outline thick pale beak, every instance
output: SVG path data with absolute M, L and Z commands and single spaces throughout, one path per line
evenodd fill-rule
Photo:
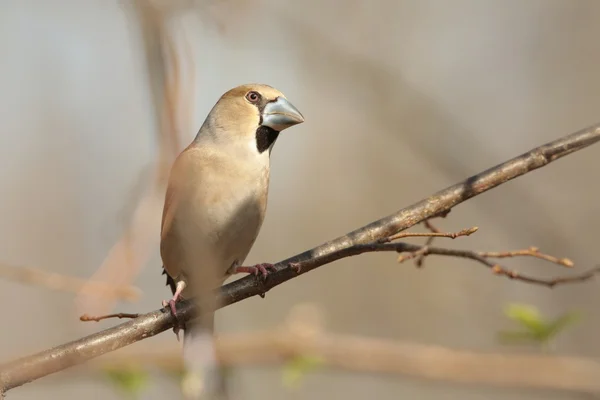
M 263 110 L 262 119 L 262 125 L 269 127 L 279 132 L 294 125 L 304 122 L 304 118 L 300 112 L 288 101 L 282 97 L 278 97 L 276 101 L 267 103 Z

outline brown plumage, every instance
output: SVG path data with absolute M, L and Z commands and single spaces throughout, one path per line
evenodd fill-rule
M 184 356 L 188 369 L 204 369 L 214 357 L 210 354 L 203 363 L 186 357 L 186 353 L 206 353 L 212 351 L 211 342 L 215 304 L 214 290 L 231 274 L 245 272 L 266 275 L 269 264 L 242 266 L 259 232 L 266 211 L 269 179 L 269 157 L 274 143 L 282 130 L 304 121 L 299 111 L 289 103 L 281 92 L 267 85 L 252 84 L 237 87 L 225 93 L 213 107 L 192 143 L 177 157 L 171 170 L 162 218 L 160 252 L 167 281 L 173 292 L 173 298 L 167 303 L 176 316 L 175 303 L 181 298 L 193 298 L 201 312 L 200 317 L 185 327 Z

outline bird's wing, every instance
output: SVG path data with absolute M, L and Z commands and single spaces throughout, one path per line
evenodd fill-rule
M 177 213 L 181 210 L 182 200 L 185 200 L 185 196 L 186 184 L 185 180 L 188 174 L 190 153 L 187 148 L 177 157 L 171 169 L 169 180 L 166 192 L 161 225 L 161 240 L 160 249 L 164 268 L 169 277 L 175 279 L 181 275 L 181 263 L 178 255 L 182 255 L 182 249 L 179 249 L 180 243 L 180 228 L 177 226 L 178 222 Z
M 182 280 L 189 284 L 189 279 L 193 278 L 212 286 L 217 286 L 216 279 L 223 277 L 224 271 L 217 271 L 214 267 L 221 267 L 220 253 L 214 251 L 214 243 L 210 240 L 211 230 L 217 228 L 207 223 L 208 211 L 214 198 L 218 198 L 220 193 L 214 183 L 219 180 L 219 164 L 215 162 L 209 149 L 196 147 L 192 145 L 182 152 L 177 158 L 172 167 L 166 192 L 161 227 L 161 239 L 160 250 L 164 268 L 167 274 L 176 282 Z M 190 287 L 189 291 L 196 292 Z

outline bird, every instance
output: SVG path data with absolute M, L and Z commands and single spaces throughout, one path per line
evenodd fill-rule
M 247 273 L 266 277 L 274 268 L 272 264 L 264 263 L 248 266 L 243 264 L 258 235 L 265 216 L 269 186 L 270 158 L 273 147 L 283 130 L 304 122 L 304 117 L 280 91 L 267 84 L 242 84 L 225 92 L 212 108 L 192 142 L 177 156 L 170 170 L 161 224 L 160 253 L 167 282 L 173 294 L 172 299 L 162 302 L 177 319 L 176 302 L 192 298 L 201 309 L 198 317 L 182 326 L 184 333 L 184 361 L 187 352 L 212 351 L 198 339 L 194 346 L 192 338 L 206 338 L 213 335 L 216 304 L 215 290 L 230 276 L 239 273 Z M 179 327 L 173 328 L 178 334 Z

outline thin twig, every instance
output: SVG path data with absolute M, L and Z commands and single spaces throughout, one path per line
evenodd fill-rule
M 426 219 L 428 220 L 423 221 L 424 226 L 431 232 L 434 233 L 440 233 L 441 231 L 431 223 L 431 219 Z M 420 268 L 422 267 L 424 263 L 425 257 L 424 255 L 420 255 L 416 258 L 415 263 L 416 267 Z M 431 237 L 426 240 L 425 246 L 429 246 L 433 244 L 435 237 Z
M 519 272 L 505 268 L 496 263 L 492 262 L 480 254 L 488 254 L 467 250 L 460 250 L 443 248 L 426 246 L 418 246 L 405 244 L 405 250 L 408 254 L 402 255 L 398 258 L 398 262 L 402 262 L 420 256 L 425 257 L 431 255 L 447 256 L 471 259 L 480 263 L 488 267 L 496 274 L 505 276 L 509 278 L 532 284 L 546 286 L 551 288 L 559 284 L 563 284 L 580 282 L 588 280 L 595 276 L 600 271 L 600 267 L 593 268 L 582 273 L 569 276 L 561 276 L 549 279 L 538 278 L 520 274 Z M 490 253 L 493 254 L 503 254 L 501 253 Z M 551 259 L 547 261 L 553 262 Z
M 340 253 L 349 248 L 355 248 L 365 243 L 371 243 L 396 234 L 434 216 L 447 211 L 465 201 L 522 175 L 542 167 L 560 158 L 600 141 L 600 123 L 541 146 L 438 192 L 427 198 L 345 235 L 275 264 L 275 271 L 265 280 L 255 276 L 249 276 L 220 287 L 219 305 L 223 307 L 250 297 L 263 294 L 282 283 L 343 257 Z M 170 329 L 177 322 L 170 312 L 161 309 L 103 331 L 88 336 L 0 366 L 0 390 L 8 390 L 115 350 Z M 177 308 L 179 317 L 183 323 L 196 314 L 190 302 L 180 302 Z M 290 264 L 299 265 L 301 270 L 290 268 Z M 380 246 L 397 245 L 393 243 Z
M 430 246 L 426 244 L 427 245 L 420 246 L 417 250 L 411 251 L 409 251 L 404 254 L 399 255 L 397 259 L 397 263 L 402 263 L 408 260 L 415 259 L 420 260 L 424 260 L 427 255 L 431 253 L 428 253 L 428 251 Z M 419 268 L 422 265 L 418 265 Z
M 527 249 L 505 252 L 479 252 L 478 254 L 483 257 L 490 258 L 505 258 L 521 256 L 529 256 L 537 258 L 570 268 L 572 268 L 574 265 L 573 261 L 567 258 L 559 258 L 539 252 L 539 248 L 533 246 Z
M 306 268 L 313 269 L 317 266 L 324 265 L 338 260 L 344 258 L 370 252 L 380 252 L 393 251 L 406 254 L 400 256 L 398 262 L 402 262 L 420 256 L 436 255 L 471 259 L 476 261 L 493 270 L 496 274 L 500 274 L 516 280 L 544 286 L 551 287 L 561 284 L 578 282 L 590 279 L 598 272 L 598 267 L 578 275 L 568 276 L 563 276 L 550 279 L 544 279 L 523 275 L 515 271 L 504 268 L 480 255 L 476 251 L 452 249 L 419 245 L 402 242 L 395 242 L 393 243 L 380 243 L 360 244 L 338 250 L 327 255 L 297 263 L 294 263 L 293 267 L 298 268 L 302 271 Z
M 423 221 L 423 225 L 432 233 L 441 233 L 441 230 L 434 226 L 431 221 L 436 218 L 446 218 L 450 212 L 450 210 L 446 211 L 448 212 L 438 214 L 431 217 Z M 425 257 L 422 253 L 416 257 L 415 264 L 416 268 L 421 268 L 424 263 Z M 435 240 L 435 236 L 431 236 L 425 241 L 425 246 L 431 246 Z
M 509 278 L 522 281 L 528 283 L 543 285 L 551 288 L 555 286 L 570 283 L 576 283 L 586 281 L 592 278 L 600 272 L 600 267 L 596 267 L 579 274 L 568 276 L 561 276 L 545 280 L 522 275 L 515 271 L 506 269 L 496 264 L 492 267 L 492 271 L 496 274 L 507 276 Z
M 436 237 L 455 239 L 459 237 L 468 236 L 474 233 L 478 230 L 478 227 L 472 227 L 456 232 L 439 232 L 441 231 L 433 232 L 427 232 L 423 233 L 417 232 L 401 232 L 397 234 L 391 236 L 384 241 L 392 241 L 403 238 L 418 237 L 427 237 L 431 238 Z
M 98 322 L 102 320 L 114 318 L 124 319 L 132 319 L 137 318 L 141 315 L 140 314 L 134 313 L 114 313 L 116 314 L 111 314 L 100 316 L 91 316 L 87 314 L 80 316 L 80 321 L 85 322 L 92 322 L 90 321 Z
M 431 223 L 431 219 L 429 219 L 424 221 L 423 222 L 424 226 L 429 230 L 434 233 L 440 233 L 441 231 Z

